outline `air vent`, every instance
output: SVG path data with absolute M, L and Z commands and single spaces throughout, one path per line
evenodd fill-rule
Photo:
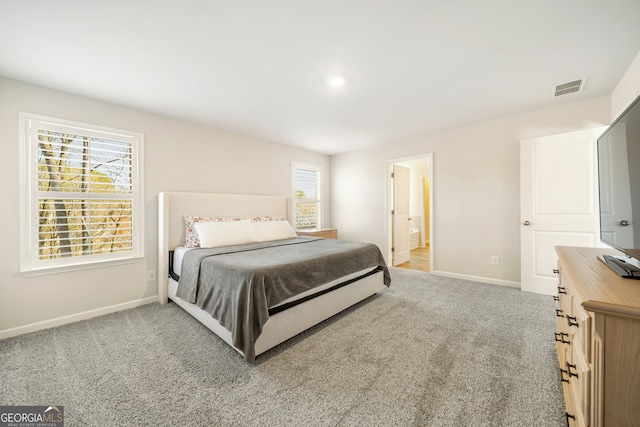
M 561 84 L 555 86 L 554 96 L 556 97 L 567 94 L 581 91 L 584 87 L 585 82 L 586 78 L 581 79 L 572 81 Z

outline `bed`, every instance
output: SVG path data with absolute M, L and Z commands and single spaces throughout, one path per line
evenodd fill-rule
M 237 218 L 267 218 L 266 221 L 288 219 L 291 208 L 290 198 L 278 196 L 201 193 L 163 192 L 159 194 L 158 297 L 162 304 L 173 301 L 212 331 L 237 351 L 250 363 L 260 354 L 349 307 L 381 291 L 390 284 L 389 272 L 376 245 L 309 237 L 301 237 L 245 243 L 208 249 L 185 249 L 185 216 Z M 247 280 L 266 277 L 257 284 L 265 288 L 233 284 L 235 288 L 250 288 L 254 295 L 244 299 L 252 304 L 237 303 L 228 294 L 216 294 L 219 290 L 218 285 L 205 285 L 207 274 L 212 277 L 210 281 L 217 283 L 222 270 L 243 266 L 254 261 L 272 272 L 246 273 Z M 276 271 L 269 250 L 286 254 L 308 270 L 300 271 L 293 267 L 287 267 L 288 279 Z M 367 253 L 367 264 L 352 262 L 339 263 L 339 259 L 352 260 L 359 259 L 346 250 Z M 317 254 L 335 250 L 340 253 L 329 256 L 330 261 L 317 259 Z M 209 289 L 211 293 L 201 298 L 204 288 Z M 185 291 L 188 282 L 197 287 Z M 218 301 L 226 301 L 233 307 L 229 308 Z M 238 280 L 234 272 L 232 281 Z M 241 305 L 241 312 L 235 311 Z

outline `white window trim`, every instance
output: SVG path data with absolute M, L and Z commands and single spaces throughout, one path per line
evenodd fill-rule
M 322 224 L 324 216 L 324 199 L 323 195 L 324 187 L 324 176 L 323 167 L 316 165 L 302 162 L 292 161 L 291 164 L 291 196 L 293 203 L 292 222 L 292 226 L 297 229 L 296 206 L 297 202 L 296 195 L 296 169 L 310 169 L 319 172 L 320 176 L 320 185 L 318 219 L 318 228 L 322 228 Z M 308 199 L 311 201 L 317 201 L 314 199 Z
M 19 117 L 20 150 L 19 205 L 20 257 L 20 271 L 23 276 L 31 276 L 79 270 L 140 261 L 144 258 L 144 182 L 143 157 L 144 139 L 143 134 L 28 113 L 20 112 Z M 37 247 L 38 223 L 37 200 L 37 170 L 34 172 L 34 159 L 37 159 L 37 150 L 30 142 L 30 124 L 34 122 L 48 122 L 53 129 L 57 126 L 73 127 L 89 136 L 108 137 L 120 140 L 125 139 L 132 140 L 132 152 L 134 168 L 133 181 L 137 187 L 132 199 L 134 207 L 131 221 L 135 228 L 132 243 L 132 251 L 114 254 L 67 258 L 61 261 L 57 259 L 46 262 L 38 260 Z

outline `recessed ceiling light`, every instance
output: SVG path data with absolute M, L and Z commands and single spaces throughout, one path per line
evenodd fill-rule
M 339 76 L 332 76 L 334 77 L 330 77 L 327 81 L 328 85 L 332 86 L 333 87 L 339 87 L 345 84 L 345 80 L 343 77 Z

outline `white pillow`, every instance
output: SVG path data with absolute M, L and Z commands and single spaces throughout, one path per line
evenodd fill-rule
M 185 228 L 185 243 L 184 247 L 189 248 L 193 248 L 200 247 L 200 241 L 196 230 L 195 229 L 194 224 L 198 222 L 227 222 L 238 221 L 243 220 L 248 218 L 244 217 L 206 217 L 200 216 L 186 215 L 184 216 Z
M 209 247 L 216 247 L 249 243 L 257 241 L 256 232 L 250 219 L 231 222 L 196 222 L 194 225 L 200 241 L 200 246 L 204 248 Z
M 266 241 L 278 240 L 297 237 L 297 233 L 296 232 L 287 221 L 271 221 L 269 222 L 254 222 L 253 226 L 256 232 L 257 237 L 257 241 L 261 242 Z

